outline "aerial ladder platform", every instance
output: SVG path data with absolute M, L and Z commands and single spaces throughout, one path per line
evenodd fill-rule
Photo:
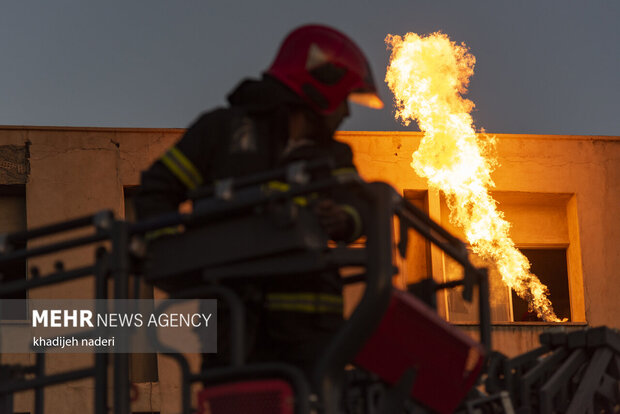
M 94 276 L 93 299 L 130 298 L 143 281 L 166 291 L 171 299 L 215 298 L 230 309 L 228 318 L 230 353 L 229 364 L 192 373 L 185 354 L 160 345 L 159 350 L 181 367 L 181 414 L 202 413 L 294 414 L 455 413 L 620 413 L 620 333 L 605 327 L 588 328 L 574 332 L 552 331 L 541 334 L 540 347 L 512 359 L 492 350 L 487 269 L 474 266 L 469 259 L 467 246 L 384 183 L 363 181 L 355 172 L 332 175 L 330 160 L 301 161 L 261 174 L 225 180 L 192 192 L 193 210 L 189 215 L 176 212 L 133 223 L 115 218 L 109 211 L 25 231 L 0 236 L 0 269 L 17 261 L 55 254 L 87 245 L 96 247 L 91 264 L 67 269 L 58 261 L 53 272 L 43 275 L 33 267 L 27 279 L 0 283 L 0 300 L 33 289 Z M 360 271 L 343 279 L 343 284 L 362 283 L 366 286 L 360 302 L 319 358 L 312 375 L 305 375 L 297 367 L 277 361 L 256 363 L 244 360 L 245 306 L 233 287 L 237 283 L 353 266 Z M 53 373 L 46 372 L 46 353 L 36 353 L 34 365 L 0 364 L 0 413 L 13 413 L 13 394 L 27 390 L 34 390 L 34 414 L 45 414 L 45 388 L 86 378 L 94 378 L 94 414 L 131 414 L 131 399 L 128 354 L 96 353 L 92 367 Z M 398 272 L 394 255 L 406 256 L 410 232 L 417 232 L 463 267 L 463 279 L 440 283 L 429 277 L 404 290 L 393 287 L 392 278 Z M 366 237 L 354 246 L 330 242 L 308 206 L 299 199 L 333 192 L 352 194 L 360 201 Z M 460 288 L 465 300 L 478 299 L 479 343 L 437 315 L 435 298 L 438 290 Z M 146 235 L 170 227 L 182 230 L 176 234 L 148 241 Z M 192 407 L 191 386 L 197 383 L 204 384 Z

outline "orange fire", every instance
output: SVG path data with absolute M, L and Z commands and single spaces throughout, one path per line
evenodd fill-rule
M 464 44 L 458 45 L 450 40 L 447 35 L 439 32 L 426 36 L 409 33 L 404 36 L 388 35 L 386 41 L 392 52 L 385 80 L 395 96 L 396 115 L 406 126 L 414 119 L 425 134 L 418 149 L 414 154 L 411 165 L 417 174 L 428 179 L 429 186 L 440 190 L 444 193 L 451 212 L 450 221 L 463 229 L 474 253 L 484 259 L 494 262 L 505 284 L 528 302 L 530 308 L 543 320 L 559 322 L 548 296 L 548 288 L 530 271 L 530 264 L 527 259 L 515 246 L 509 235 L 510 224 L 503 217 L 489 191 L 495 185 L 490 175 L 497 163 L 493 152 L 495 144 L 494 137 L 476 133 L 470 113 L 474 106 L 473 102 L 462 97 L 466 93 L 469 80 L 473 73 L 475 59 Z

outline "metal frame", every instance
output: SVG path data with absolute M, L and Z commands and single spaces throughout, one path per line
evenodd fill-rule
M 254 176 L 226 182 L 226 191 L 213 187 L 199 190 L 194 197 L 210 197 L 212 201 L 198 206 L 191 215 L 172 213 L 133 224 L 115 219 L 110 211 L 32 230 L 5 235 L 0 240 L 0 266 L 11 261 L 40 256 L 104 241 L 111 242 L 111 252 L 104 248 L 98 249 L 92 266 L 54 272 L 45 276 L 38 275 L 38 270 L 33 270 L 32 278 L 0 285 L 0 298 L 18 292 L 93 275 L 95 279 L 95 298 L 108 298 L 107 281 L 114 279 L 114 298 L 126 298 L 133 261 L 141 262 L 140 251 L 130 249 L 130 242 L 150 231 L 175 225 L 204 225 L 213 220 L 233 214 L 241 214 L 249 209 L 340 186 L 352 187 L 368 204 L 373 213 L 367 218 L 367 237 L 366 254 L 360 254 L 360 248 L 351 254 L 341 247 L 322 255 L 326 265 L 335 266 L 363 262 L 367 271 L 354 280 L 364 279 L 367 285 L 365 293 L 354 313 L 323 354 L 312 378 L 308 379 L 318 393 L 318 406 L 323 413 L 337 413 L 344 367 L 378 325 L 389 301 L 394 267 L 392 261 L 392 218 L 395 214 L 401 219 L 400 252 L 406 250 L 406 229 L 413 228 L 461 264 L 465 270 L 464 280 L 434 286 L 435 290 L 464 285 L 464 297 L 470 301 L 473 286 L 477 284 L 480 291 L 480 332 L 482 343 L 490 350 L 490 332 L 487 275 L 485 269 L 478 269 L 469 262 L 465 245 L 383 183 L 366 184 L 355 173 L 309 182 L 308 177 L 313 170 L 330 166 L 327 161 L 297 163 L 289 167 Z M 47 386 L 91 377 L 95 379 L 95 414 L 107 413 L 107 370 L 109 355 L 96 353 L 94 367 L 50 375 L 45 374 L 45 354 L 38 355 L 33 367 L 0 366 L 0 371 L 11 374 L 0 379 L 0 408 L 11 407 L 12 393 L 28 389 L 35 389 L 35 414 L 43 414 L 43 390 Z M 300 395 L 308 397 L 310 386 L 297 369 L 280 364 L 244 365 L 241 349 L 234 349 L 231 367 L 194 374 L 189 371 L 189 365 L 182 355 L 169 349 L 167 355 L 176 360 L 183 372 L 183 413 L 191 413 L 189 390 L 191 383 L 208 379 L 225 379 L 277 374 L 288 379 Z M 114 413 L 129 414 L 129 399 L 128 354 L 115 354 L 113 368 Z M 238 327 L 231 335 L 242 344 L 243 332 L 243 313 L 233 292 L 212 286 L 206 286 L 200 290 L 177 292 L 173 296 L 215 295 L 231 303 L 235 311 Z M 94 227 L 94 234 L 23 250 L 11 251 L 12 244 L 86 227 Z M 286 192 L 260 192 L 262 182 L 282 178 L 292 185 Z M 310 409 L 308 399 L 304 397 L 299 401 L 298 412 L 307 413 Z M 36 378 L 24 379 L 24 375 L 33 373 Z
M 97 214 L 31 230 L 5 235 L 0 242 L 0 249 L 4 254 L 0 255 L 0 266 L 10 262 L 49 254 L 77 247 L 85 246 L 109 239 L 115 240 L 121 237 L 117 234 L 123 230 L 116 228 L 112 213 L 107 210 Z M 45 354 L 37 354 L 35 366 L 3 365 L 0 369 L 10 374 L 0 377 L 0 407 L 12 410 L 12 393 L 31 389 L 35 391 L 35 414 L 44 414 L 44 387 L 74 381 L 86 378 L 95 378 L 95 400 L 96 414 L 107 414 L 107 369 L 109 357 L 106 353 L 96 354 L 95 363 L 91 368 L 67 371 L 62 373 L 50 375 L 45 374 Z M 103 247 L 96 250 L 94 265 L 64 271 L 64 266 L 60 261 L 55 268 L 60 270 L 41 277 L 37 268 L 31 268 L 31 279 L 14 281 L 0 285 L 0 299 L 15 293 L 94 275 L 95 279 L 95 298 L 107 298 L 107 280 L 111 276 L 110 265 L 112 254 Z M 89 227 L 94 228 L 94 235 L 79 237 L 30 249 L 12 251 L 12 243 L 30 241 L 34 239 Z M 115 287 L 128 283 L 128 274 L 120 272 L 116 274 Z M 123 410 L 119 401 L 118 414 L 128 414 L 128 408 Z M 116 396 L 122 384 L 115 382 L 114 387 Z M 26 374 L 36 374 L 33 379 L 25 379 Z M 120 363 L 116 362 L 115 371 L 120 367 Z
M 544 414 L 561 413 L 612 413 L 620 410 L 620 333 L 607 327 L 596 327 L 567 333 L 563 330 L 544 333 L 539 336 L 542 346 L 527 353 L 511 359 L 496 353 L 492 356 L 485 385 L 489 396 L 468 406 L 468 413 L 475 413 L 474 408 L 486 407 L 487 412 L 501 412 L 491 410 L 488 401 L 502 393 L 509 394 L 516 412 Z

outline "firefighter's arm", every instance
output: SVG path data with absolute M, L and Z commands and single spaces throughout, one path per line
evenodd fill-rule
M 318 218 L 319 222 L 323 228 L 334 241 L 352 242 L 361 236 L 363 228 L 360 215 L 356 208 L 348 204 L 340 204 L 330 198 L 325 198 L 318 201 L 314 207 L 314 211 Z
M 167 159 L 170 155 L 170 150 L 165 154 L 147 170 L 142 173 L 141 180 L 141 186 L 134 200 L 137 218 L 142 219 L 152 217 L 169 212 L 177 211 L 179 204 L 186 200 L 187 196 L 187 187 L 162 159 Z M 179 227 L 167 227 L 160 229 L 145 234 L 148 241 L 164 235 L 175 234 L 179 231 Z
M 331 192 L 328 196 L 328 201 L 324 201 L 323 212 L 324 218 L 317 212 L 320 221 L 325 223 L 326 229 L 334 241 L 342 241 L 348 243 L 355 241 L 364 234 L 364 226 L 363 219 L 366 206 L 361 200 L 354 187 L 345 186 Z M 332 176 L 344 175 L 358 172 L 353 162 L 353 154 L 350 147 L 346 144 L 341 142 L 334 142 L 331 152 L 336 164 L 337 168 L 331 171 Z
M 177 210 L 179 204 L 187 199 L 188 192 L 200 186 L 203 182 L 202 175 L 188 156 L 179 148 L 183 142 L 179 142 L 162 155 L 150 168 L 142 173 L 141 185 L 135 201 L 137 214 L 140 219 L 164 213 Z
M 142 173 L 140 189 L 135 199 L 135 205 L 137 218 L 142 219 L 173 211 L 177 211 L 180 203 L 187 200 L 189 191 L 193 190 L 203 185 L 205 172 L 211 150 L 209 136 L 214 129 L 214 114 L 209 114 L 201 117 L 191 126 L 180 140 L 171 147 L 147 170 Z M 156 235 L 171 233 L 175 229 L 164 229 Z M 155 235 L 151 234 L 151 238 Z
M 186 189 L 159 159 L 147 170 L 141 173 L 141 185 L 136 195 L 134 200 L 136 212 L 138 219 L 143 219 L 159 215 L 167 212 L 176 211 L 179 204 L 185 200 L 186 196 Z

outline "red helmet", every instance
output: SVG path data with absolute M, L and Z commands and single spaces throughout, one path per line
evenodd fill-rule
M 383 108 L 383 103 L 377 93 L 368 62 L 363 53 L 355 43 L 345 35 L 329 27 L 318 25 L 308 25 L 298 28 L 289 34 L 283 42 L 273 63 L 266 73 L 281 81 L 309 103 L 311 107 L 321 114 L 330 114 L 346 99 L 373 108 Z

